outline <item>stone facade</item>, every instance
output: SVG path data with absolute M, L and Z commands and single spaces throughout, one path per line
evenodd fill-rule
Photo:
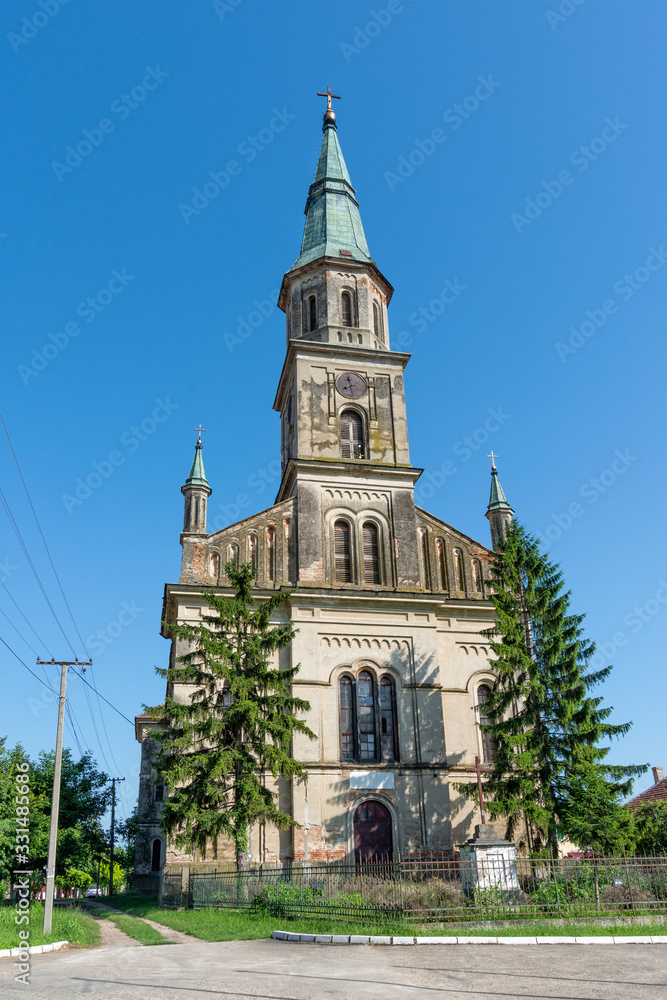
M 489 549 L 414 504 L 414 486 L 421 473 L 410 461 L 404 377 L 410 355 L 391 350 L 387 310 L 393 289 L 369 257 L 355 199 L 329 111 L 316 178 L 309 195 L 305 236 L 300 258 L 285 276 L 278 303 L 286 314 L 287 350 L 274 405 L 281 418 L 282 479 L 274 506 L 212 534 L 205 533 L 205 503 L 210 489 L 196 458 L 187 483 L 180 583 L 165 586 L 164 621 L 195 622 L 204 604 L 202 587 L 229 593 L 223 567 L 230 558 L 255 564 L 259 601 L 282 588 L 290 592 L 278 615 L 298 630 L 291 647 L 281 652 L 285 666 L 300 665 L 294 691 L 311 704 L 306 720 L 318 739 L 295 738 L 293 753 L 307 767 L 308 781 L 275 782 L 281 805 L 300 825 L 290 833 L 259 825 L 251 831 L 251 861 L 354 859 L 359 839 L 359 806 L 375 802 L 389 818 L 391 854 L 398 859 L 449 855 L 470 836 L 480 816 L 472 804 L 452 788 L 452 782 L 474 780 L 467 769 L 483 751 L 476 711 L 480 686 L 492 683 L 488 644 L 480 633 L 492 625 L 492 607 L 488 599 Z M 149 794 L 152 747 L 145 724 L 138 737 L 143 740 L 141 796 Z M 502 497 L 490 515 L 493 531 L 499 531 L 510 507 Z M 156 811 L 143 804 L 144 839 L 155 836 Z M 229 845 L 220 845 L 220 858 L 232 860 Z M 183 652 L 172 639 L 171 662 Z M 145 868 L 148 847 L 138 847 Z M 345 698 L 357 699 L 347 715 Z M 197 495 L 201 500 L 194 518 L 192 503 Z M 181 689 L 173 697 L 187 699 L 189 691 Z M 177 856 L 167 845 L 167 860 Z

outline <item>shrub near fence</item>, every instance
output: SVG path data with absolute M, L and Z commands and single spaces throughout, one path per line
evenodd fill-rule
M 198 908 L 206 907 L 248 909 L 281 917 L 309 916 L 361 921 L 400 917 L 431 921 L 568 917 L 667 913 L 667 858 L 570 858 L 554 860 L 517 859 L 515 863 L 520 893 L 508 893 L 501 887 L 507 884 L 507 861 L 486 858 L 478 863 L 480 888 L 464 888 L 461 861 L 392 863 L 379 865 L 319 864 L 265 864 L 242 873 L 231 871 L 200 871 L 189 874 L 188 906 Z M 164 874 L 160 904 L 164 906 L 182 906 L 181 873 Z

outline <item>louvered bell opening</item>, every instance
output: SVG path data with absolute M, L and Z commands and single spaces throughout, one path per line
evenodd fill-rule
M 364 458 L 363 435 L 363 422 L 361 416 L 357 413 L 348 409 L 342 413 L 340 417 L 340 435 L 341 457 L 350 459 L 359 458 Z
M 363 529 L 364 581 L 369 584 L 380 584 L 379 558 L 379 546 L 378 529 L 376 525 L 372 523 L 365 523 Z
M 335 578 L 336 582 L 346 583 L 351 582 L 350 526 L 344 521 L 336 521 L 334 527 L 335 565 Z

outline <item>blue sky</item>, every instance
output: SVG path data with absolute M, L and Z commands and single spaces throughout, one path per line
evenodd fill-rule
M 127 717 L 162 699 L 163 685 L 152 669 L 167 663 L 168 645 L 159 632 L 163 583 L 179 578 L 182 495 L 200 421 L 204 427 L 206 469 L 213 491 L 209 510 L 219 526 L 274 501 L 280 426 L 271 406 L 284 355 L 284 315 L 274 306 L 282 275 L 299 255 L 305 198 L 317 161 L 323 100 L 315 95 L 329 84 L 337 94 L 339 137 L 358 196 L 371 253 L 396 290 L 389 314 L 392 344 L 413 351 L 406 380 L 412 461 L 426 470 L 416 497 L 428 510 L 487 544 L 488 451 L 497 452 L 502 483 L 518 515 L 548 546 L 613 673 L 603 690 L 617 721 L 634 720 L 632 733 L 612 750 L 613 761 L 664 764 L 665 604 L 663 430 L 664 317 L 667 283 L 663 42 L 667 13 L 659 0 L 590 2 L 456 3 L 443 0 L 272 4 L 262 0 L 95 4 L 8 0 L 0 14 L 6 98 L 2 109 L 4 201 L 0 223 L 4 354 L 2 410 L 78 628 L 93 657 L 98 689 Z M 71 655 L 6 518 L 0 550 L 0 606 L 33 650 L 2 617 L 0 634 L 33 670 L 36 654 Z M 130 725 L 69 677 L 77 737 L 111 773 L 126 775 L 121 813 L 135 800 L 139 751 Z M 6 700 L 2 731 L 35 753 L 54 741 L 56 713 L 43 688 L 3 649 Z M 85 655 L 58 590 L 5 438 L 1 448 L 4 490 L 40 578 L 77 655 Z M 76 490 L 92 473 L 94 488 Z

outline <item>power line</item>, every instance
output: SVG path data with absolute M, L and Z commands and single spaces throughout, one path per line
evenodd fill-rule
M 97 695 L 104 701 L 119 715 L 133 727 L 135 723 L 126 716 L 118 709 L 104 696 L 91 685 L 84 676 L 74 671 L 81 680 L 89 687 L 96 692 Z
M 49 654 L 53 659 L 53 655 L 44 641 L 37 633 L 12 595 L 6 586 L 4 582 L 0 581 L 1 584 L 8 596 L 23 618 L 28 626 L 41 644 L 42 644 Z
M 59 577 L 43 532 L 24 477 L 5 422 L 1 410 L 0 416 L 7 438 L 13 456 L 36 523 L 51 566 L 65 604 L 79 639 L 84 650 L 89 659 L 88 652 L 83 639 L 74 618 Z
M 52 557 L 15 450 L 4 418 L 0 411 L 0 418 L 31 509 L 50 564 L 72 623 L 86 655 L 90 659 L 86 645 L 74 617 Z M 2 501 L 29 563 L 42 592 L 70 649 L 75 656 L 74 650 L 65 633 L 64 629 L 49 600 L 30 557 L 8 503 L 2 494 Z M 97 690 L 91 666 L 91 676 L 94 683 L 88 685 L 95 693 L 98 700 L 98 709 L 107 745 L 116 770 L 119 770 L 108 735 L 100 701 L 100 695 Z M 100 738 L 90 697 L 86 689 L 86 700 L 96 738 L 105 765 L 111 770 Z M 52 660 L 54 655 L 49 650 Z M 46 644 L 40 640 L 47 650 Z
M 72 645 L 68 638 L 42 583 L 38 573 L 29 554 L 25 543 L 2 489 L 0 487 L 0 498 L 12 526 L 37 583 L 52 614 L 63 636 L 73 655 L 77 656 Z
M 0 640 L 10 652 L 35 679 L 53 694 L 55 694 L 54 689 L 45 681 L 40 678 L 38 674 L 29 667 L 1 635 Z M 80 753 L 84 754 L 75 729 L 73 713 L 69 710 L 68 715 L 68 720 L 74 740 Z

